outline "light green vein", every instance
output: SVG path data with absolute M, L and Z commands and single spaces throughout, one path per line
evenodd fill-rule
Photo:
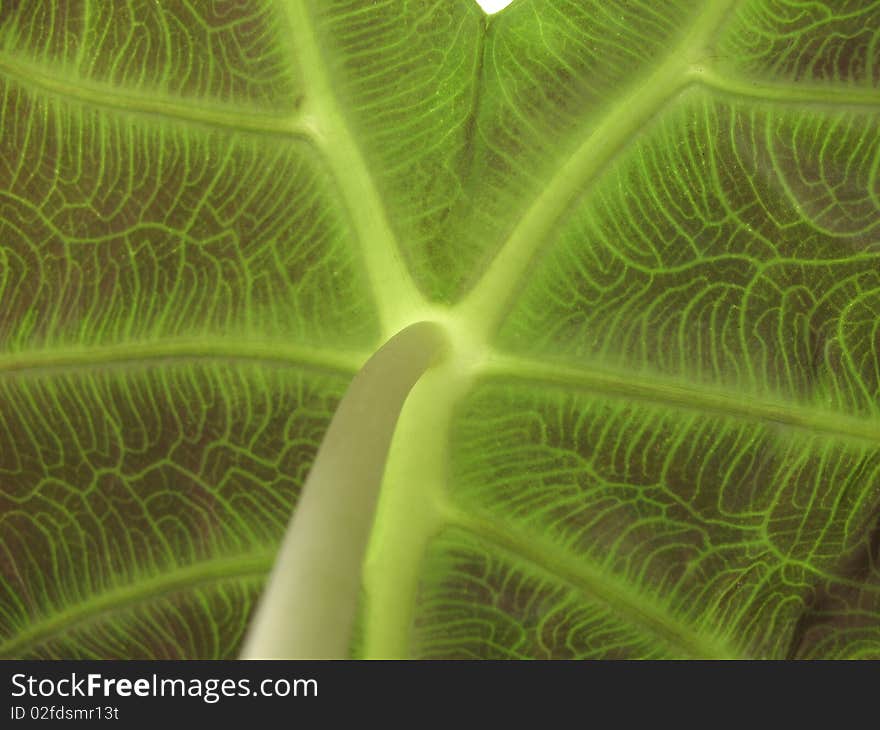
M 298 114 L 287 113 L 251 112 L 230 106 L 215 104 L 199 99 L 197 105 L 154 94 L 137 93 L 119 86 L 112 86 L 67 76 L 32 63 L 28 63 L 0 54 L 0 72 L 18 84 L 92 106 L 130 113 L 162 116 L 187 122 L 251 132 L 299 136 L 306 135 Z
M 520 219 L 510 236 L 483 276 L 458 307 L 464 319 L 474 323 L 474 334 L 479 339 L 487 339 L 497 328 L 519 286 L 529 270 L 535 255 L 546 240 L 548 233 L 568 208 L 605 167 L 671 99 L 690 83 L 689 70 L 697 59 L 705 53 L 705 48 L 725 19 L 732 4 L 729 0 L 717 0 L 708 3 L 689 29 L 656 70 L 618 99 L 570 157 L 560 164 L 556 173 Z
M 205 360 L 250 361 L 338 372 L 348 374 L 356 372 L 367 358 L 366 354 L 290 345 L 274 342 L 202 338 L 76 348 L 71 347 L 6 354 L 0 354 L 0 376 L 38 375 L 61 370 L 70 370 L 134 366 L 168 360 L 173 361 Z
M 324 155 L 343 198 L 357 234 L 363 260 L 376 302 L 385 342 L 412 322 L 410 312 L 424 308 L 424 300 L 413 281 L 400 253 L 399 244 L 388 219 L 382 198 L 361 151 L 348 126 L 336 96 L 333 81 L 330 77 L 313 27 L 314 22 L 303 0 L 288 0 L 282 4 L 287 16 L 288 36 L 292 46 L 291 52 L 297 56 L 302 67 L 309 70 L 302 119 Z
M 696 65 L 689 69 L 689 75 L 694 82 L 716 91 L 736 96 L 773 103 L 785 103 L 834 107 L 835 111 L 848 107 L 863 107 L 875 110 L 880 109 L 880 89 L 854 86 L 819 86 L 815 85 L 775 84 L 743 78 L 727 77 L 708 67 Z
M 603 397 L 619 397 L 748 420 L 775 423 L 820 434 L 876 443 L 880 442 L 880 419 L 854 416 L 813 405 L 801 405 L 783 400 L 746 395 L 742 392 L 726 391 L 721 388 L 629 372 L 617 373 L 595 369 L 575 368 L 536 361 L 503 356 L 497 356 L 486 362 L 480 371 L 484 376 L 505 377 L 559 386 L 594 393 Z
M 80 628 L 99 619 L 106 614 L 123 610 L 136 604 L 181 590 L 220 581 L 230 581 L 267 575 L 276 552 L 272 549 L 265 552 L 207 560 L 174 569 L 166 570 L 149 578 L 139 579 L 95 595 L 86 601 L 68 606 L 54 613 L 44 615 L 34 620 L 20 632 L 0 643 L 0 657 L 11 658 L 20 656 L 27 647 L 41 644 L 64 632 Z
M 582 594 L 597 600 L 611 608 L 613 613 L 633 625 L 645 628 L 671 646 L 680 650 L 682 655 L 697 659 L 736 659 L 742 656 L 713 637 L 699 632 L 696 628 L 682 623 L 667 609 L 648 595 L 637 593 L 624 583 L 582 560 L 531 535 L 521 535 L 504 528 L 496 520 L 482 519 L 474 513 L 466 513 L 450 506 L 447 512 L 448 523 L 461 528 L 474 535 L 482 542 L 490 544 L 520 559 L 525 559 L 542 572 Z

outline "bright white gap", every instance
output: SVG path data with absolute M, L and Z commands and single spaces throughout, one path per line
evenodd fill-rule
M 490 14 L 497 13 L 506 7 L 511 4 L 512 0 L 476 0 L 477 4 L 482 8 L 485 13 Z

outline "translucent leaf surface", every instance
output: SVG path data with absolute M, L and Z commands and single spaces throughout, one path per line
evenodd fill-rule
M 451 355 L 417 382 L 397 423 L 363 571 L 357 657 L 880 657 L 880 3 L 761 0 L 662 3 L 520 0 L 489 16 L 472 0 L 251 0 L 205 3 L 3 2 L 0 21 L 0 655 L 11 657 L 234 657 L 304 481 L 344 389 L 372 352 L 414 321 L 439 321 L 452 341 Z

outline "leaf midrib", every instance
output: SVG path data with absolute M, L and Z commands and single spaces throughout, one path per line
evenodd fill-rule
M 407 313 L 424 307 L 425 301 L 404 261 L 401 249 L 373 175 L 342 111 L 329 70 L 319 46 L 314 20 L 304 0 L 287 0 L 280 4 L 288 38 L 293 40 L 294 49 L 290 61 L 310 70 L 303 107 L 304 124 L 308 127 L 334 179 L 349 214 L 376 307 L 385 342 L 412 322 Z
M 625 92 L 613 100 L 596 122 L 576 136 L 569 154 L 557 162 L 554 171 L 539 194 L 530 202 L 482 276 L 458 306 L 465 319 L 478 323 L 477 339 L 488 341 L 497 330 L 536 256 L 548 244 L 549 234 L 566 211 L 627 145 L 642 132 L 654 117 L 694 80 L 689 72 L 693 63 L 705 50 L 723 25 L 733 5 L 733 0 L 717 0 L 707 3 L 683 32 L 679 40 L 659 62 L 655 69 L 628 85 Z

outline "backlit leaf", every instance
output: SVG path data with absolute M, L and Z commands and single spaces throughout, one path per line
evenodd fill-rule
M 374 351 L 415 321 L 437 321 L 453 343 L 446 361 L 424 373 L 407 400 L 394 433 L 363 573 L 356 657 L 880 657 L 880 3 L 773 0 L 642 2 L 519 0 L 488 16 L 473 0 L 267 0 L 104 3 L 0 0 L 0 654 L 9 657 L 235 657 L 309 469 L 346 386 Z

